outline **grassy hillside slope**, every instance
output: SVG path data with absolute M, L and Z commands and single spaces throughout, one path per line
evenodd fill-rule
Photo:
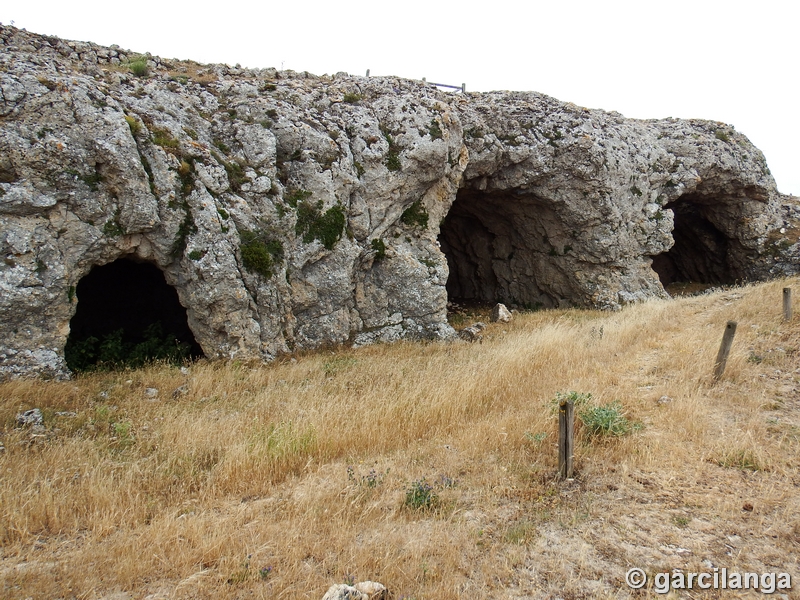
M 654 301 L 613 313 L 572 310 L 519 314 L 511 324 L 489 326 L 482 344 L 399 344 L 313 353 L 267 365 L 196 363 L 183 372 L 173 367 L 85 375 L 68 382 L 16 381 L 0 385 L 0 596 L 10 598 L 320 598 L 331 583 L 369 579 L 383 582 L 397 599 L 629 597 L 624 572 L 637 565 L 651 574 L 675 568 L 789 572 L 797 579 L 800 544 L 800 395 L 800 317 L 787 325 L 781 321 L 781 288 L 799 282 L 786 280 L 669 301 Z M 617 402 L 633 429 L 623 436 L 592 435 L 579 429 L 575 480 L 556 481 L 557 419 L 551 407 L 557 392 L 590 393 L 596 406 Z M 725 376 L 716 384 L 710 375 L 726 322 L 738 320 L 738 330 Z M 16 426 L 16 414 L 37 406 L 44 413 L 44 431 Z

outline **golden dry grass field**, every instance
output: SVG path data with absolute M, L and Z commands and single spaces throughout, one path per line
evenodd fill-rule
M 798 582 L 800 547 L 800 316 L 787 325 L 781 319 L 781 289 L 797 279 L 724 290 L 706 295 L 635 305 L 617 313 L 567 310 L 517 314 L 513 323 L 489 325 L 482 344 L 403 343 L 305 354 L 266 365 L 197 362 L 184 371 L 170 366 L 84 375 L 67 382 L 15 381 L 0 383 L 0 597 L 41 599 L 320 598 L 331 584 L 370 579 L 384 583 L 395 599 L 518 598 L 616 598 L 656 596 L 652 589 L 635 592 L 624 583 L 627 569 L 641 566 L 650 576 L 670 570 L 788 572 Z M 626 435 L 591 435 L 583 424 L 577 429 L 576 478 L 562 483 L 557 478 L 557 418 L 551 408 L 557 392 L 592 393 L 592 406 L 616 402 L 633 427 Z M 738 329 L 725 375 L 715 384 L 711 372 L 726 321 L 737 320 Z M 16 414 L 38 406 L 44 414 L 44 432 L 16 425 Z M 672 597 L 758 597 L 755 593 L 695 589 Z M 147 397 L 146 388 L 158 388 L 158 398 Z

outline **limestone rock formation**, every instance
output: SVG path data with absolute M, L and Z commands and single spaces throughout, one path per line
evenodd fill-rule
M 410 337 L 453 338 L 445 316 L 448 298 L 531 307 L 579 305 L 613 309 L 630 302 L 664 295 L 663 282 L 687 279 L 724 283 L 796 271 L 795 206 L 777 193 L 763 155 L 744 136 L 721 122 L 668 120 L 641 121 L 569 104 L 534 92 L 448 94 L 422 82 L 390 77 L 321 76 L 270 69 L 245 69 L 164 59 L 0 26 L 0 377 L 28 374 L 65 375 L 64 347 L 71 332 L 114 327 L 114 310 L 102 287 L 112 279 L 122 300 L 161 294 L 156 306 L 126 305 L 126 313 L 145 314 L 171 302 L 187 315 L 178 341 L 209 357 L 268 360 L 283 352 L 339 343 L 361 344 Z

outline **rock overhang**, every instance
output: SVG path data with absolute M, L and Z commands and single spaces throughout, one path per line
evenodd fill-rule
M 529 307 L 576 305 L 610 308 L 665 293 L 651 262 L 674 247 L 673 230 L 689 213 L 697 213 L 726 239 L 725 264 L 736 280 L 760 278 L 793 268 L 779 253 L 764 251 L 771 232 L 784 223 L 781 200 L 762 154 L 744 136 L 722 123 L 671 119 L 640 121 L 563 102 L 534 92 L 446 93 L 420 82 L 394 78 L 334 77 L 168 61 L 149 56 L 149 75 L 137 78 L 127 66 L 131 53 L 44 37 L 3 26 L 0 36 L 5 47 L 0 130 L 0 239 L 5 260 L 0 272 L 4 312 L 0 370 L 3 374 L 64 373 L 63 349 L 77 302 L 73 289 L 92 268 L 132 254 L 157 266 L 176 290 L 196 339 L 208 357 L 269 359 L 284 352 L 332 343 L 365 343 L 409 337 L 451 337 L 446 311 L 448 295 L 463 293 L 469 279 L 476 300 L 516 302 Z M 461 218 L 461 234 L 448 227 Z

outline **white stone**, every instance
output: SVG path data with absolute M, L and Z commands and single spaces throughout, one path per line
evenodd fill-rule
M 512 314 L 503 303 L 498 303 L 493 307 L 491 315 L 490 321 L 494 323 L 497 322 L 506 323 L 512 321 Z

